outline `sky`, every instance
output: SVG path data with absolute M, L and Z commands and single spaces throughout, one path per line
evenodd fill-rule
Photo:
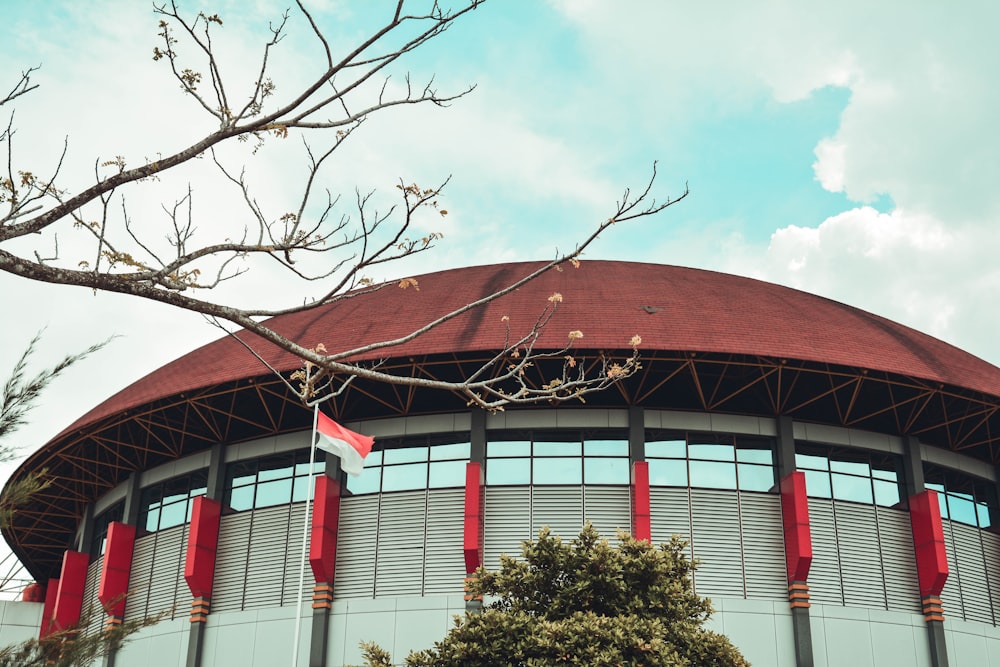
M 407 70 L 415 83 L 432 77 L 441 92 L 476 89 L 445 108 L 412 105 L 373 116 L 347 141 L 323 179 L 349 214 L 355 191 L 377 190 L 374 201 L 389 206 L 399 179 L 424 185 L 450 181 L 441 203 L 450 215 L 421 217 L 417 230 L 444 232 L 440 247 L 376 277 L 396 277 L 458 266 L 552 257 L 582 238 L 611 213 L 624 188 L 642 188 L 657 162 L 656 194 L 676 197 L 688 184 L 691 195 L 657 217 L 610 229 L 583 257 L 677 264 L 751 276 L 846 302 L 936 336 L 999 364 L 1000 284 L 997 184 L 1000 180 L 1000 89 L 994 84 L 1000 56 L 995 40 L 1000 4 L 970 0 L 959 10 L 942 4 L 902 2 L 677 2 L 673 0 L 490 0 L 392 70 L 389 91 L 398 90 Z M 33 80 L 41 86 L 15 105 L 14 167 L 47 174 L 69 142 L 60 186 L 78 190 L 93 182 L 94 165 L 121 154 L 133 166 L 194 142 L 214 126 L 152 57 L 158 24 L 149 4 L 119 0 L 23 2 L 0 0 L 0 89 L 14 86 L 19 69 L 41 65 Z M 0 373 L 5 375 L 34 333 L 46 329 L 34 369 L 112 335 L 116 340 L 54 384 L 14 444 L 30 453 L 93 406 L 141 376 L 220 334 L 199 316 L 123 297 L 42 284 L 0 274 Z M 159 240 L 166 220 L 160 210 L 193 186 L 200 234 L 242 226 L 245 215 L 199 162 L 189 172 L 138 185 L 124 193 L 134 224 Z M 271 0 L 177 0 L 184 11 L 218 13 L 224 25 L 216 31 L 224 77 L 236 91 L 250 79 L 269 25 L 287 6 Z M 290 204 L 302 179 L 301 137 L 267 140 L 255 155 L 246 144 L 224 155 L 238 167 L 244 160 L 264 206 L 275 212 Z M 307 3 L 337 50 L 351 46 L 382 21 L 394 2 L 319 0 Z M 274 51 L 276 94 L 289 94 L 318 67 L 318 51 L 302 18 L 292 10 L 287 37 Z M 217 298 L 271 304 L 309 298 L 314 288 L 285 289 L 268 269 L 228 285 Z M 60 258 L 72 263 L 87 255 L 78 231 L 60 231 Z M 50 255 L 56 239 L 44 234 L 6 249 Z

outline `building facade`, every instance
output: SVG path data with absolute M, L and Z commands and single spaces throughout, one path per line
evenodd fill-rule
M 466 377 L 502 347 L 504 326 L 530 328 L 555 291 L 564 296 L 535 349 L 560 349 L 572 329 L 585 332 L 574 354 L 584 364 L 598 356 L 627 356 L 632 335 L 642 336 L 640 372 L 583 402 L 509 408 L 493 415 L 467 406 L 459 395 L 355 381 L 324 408 L 333 418 L 377 440 L 361 477 L 344 477 L 334 456 L 309 463 L 311 412 L 295 403 L 278 380 L 234 339 L 218 340 L 175 361 L 101 404 L 27 459 L 17 474 L 46 467 L 57 480 L 4 534 L 44 589 L 33 589 L 38 602 L 7 603 L 0 628 L 6 640 L 84 621 L 93 632 L 108 624 L 164 612 L 164 621 L 143 631 L 109 662 L 120 665 L 271 665 L 275 664 L 336 665 L 360 663 L 359 641 L 374 640 L 401 660 L 409 650 L 428 647 L 476 600 L 465 600 L 464 581 L 479 564 L 492 567 L 545 526 L 568 540 L 588 520 L 612 540 L 619 528 L 658 543 L 679 533 L 700 563 L 693 586 L 717 608 L 709 626 L 725 633 L 757 665 L 1000 665 L 1000 545 L 996 461 L 1000 435 L 1000 369 L 933 338 L 849 306 L 767 283 L 693 269 L 618 262 L 586 262 L 578 269 L 550 273 L 497 302 L 366 361 L 393 372 L 438 379 Z M 470 268 L 418 277 L 420 292 L 389 289 L 279 320 L 276 327 L 308 345 L 395 339 L 445 311 L 509 284 L 536 265 L 514 264 Z M 299 366 L 289 355 L 249 340 L 270 365 L 287 374 Z M 552 369 L 540 361 L 530 382 L 543 385 Z M 316 501 L 307 516 L 305 500 L 311 489 Z

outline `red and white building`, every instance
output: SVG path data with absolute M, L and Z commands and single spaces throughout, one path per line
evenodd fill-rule
M 332 419 L 377 440 L 361 477 L 345 477 L 332 455 L 308 466 L 312 413 L 291 399 L 283 384 L 237 341 L 224 338 L 177 359 L 94 408 L 29 457 L 14 476 L 45 468 L 54 480 L 3 534 L 38 582 L 23 602 L 4 606 L 0 636 L 8 640 L 89 619 L 91 629 L 168 610 L 166 620 L 142 632 L 109 662 L 124 665 L 287 665 L 300 612 L 299 665 L 340 665 L 359 661 L 358 641 L 375 640 L 399 658 L 440 638 L 465 607 L 464 580 L 480 564 L 492 566 L 544 526 L 569 539 L 587 519 L 610 538 L 619 527 L 658 542 L 680 533 L 701 563 L 693 585 L 717 607 L 711 624 L 731 638 L 756 665 L 1000 665 L 1000 545 L 996 463 L 1000 454 L 1000 369 L 934 338 L 850 306 L 768 283 L 711 272 L 658 265 L 594 261 L 545 276 L 504 298 L 368 360 L 388 371 L 441 380 L 465 377 L 501 348 L 506 316 L 514 329 L 530 327 L 554 291 L 565 297 L 537 346 L 559 350 L 570 330 L 582 330 L 576 356 L 628 355 L 631 336 L 641 335 L 642 370 L 619 385 L 574 404 L 512 407 L 492 415 L 469 407 L 460 395 L 356 381 L 323 408 Z M 511 263 L 418 276 L 420 291 L 389 289 L 277 320 L 274 327 L 304 343 L 336 349 L 399 336 L 449 310 L 508 284 L 536 265 Z M 284 374 L 299 368 L 298 360 L 261 342 L 253 347 Z M 297 596 L 304 535 L 309 535 L 305 594 Z M 304 516 L 310 474 L 315 474 L 315 511 Z M 531 381 L 542 385 L 549 369 L 539 363 Z

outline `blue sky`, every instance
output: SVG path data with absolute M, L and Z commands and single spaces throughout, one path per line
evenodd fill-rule
M 442 91 L 477 84 L 475 92 L 447 108 L 401 108 L 372 119 L 354 136 L 327 178 L 339 193 L 376 188 L 391 195 L 398 178 L 432 184 L 452 175 L 445 204 L 452 214 L 428 227 L 446 233 L 439 251 L 397 269 L 407 274 L 462 265 L 550 257 L 607 217 L 623 188 L 643 186 L 654 160 L 660 165 L 659 192 L 675 195 L 689 182 L 692 196 L 655 219 L 611 230 L 587 257 L 675 263 L 758 277 L 835 298 L 931 333 L 996 363 L 1000 361 L 995 332 L 1000 325 L 996 182 L 1000 177 L 997 86 L 1000 54 L 992 33 L 1000 11 L 988 2 L 964 2 L 962 13 L 925 3 L 683 2 L 668 0 L 491 0 L 404 64 L 418 81 L 433 74 Z M 0 1 L 0 72 L 10 72 L 40 63 L 39 88 L 17 105 L 17 160 L 41 172 L 69 137 L 66 184 L 84 188 L 96 159 L 123 154 L 133 163 L 192 142 L 208 125 L 151 56 L 157 21 L 146 3 L 116 1 L 23 3 Z M 0 332 L 0 370 L 5 370 L 36 330 L 47 325 L 45 355 L 74 350 L 115 333 L 122 338 L 56 386 L 22 442 L 30 450 L 126 383 L 217 335 L 201 318 L 160 307 L 0 276 L 6 324 Z M 279 16 L 285 5 L 274 1 L 205 3 L 182 0 L 180 6 L 220 13 L 225 22 L 220 38 L 233 81 L 245 77 L 268 20 Z M 324 0 L 310 4 L 336 44 L 349 45 L 392 3 Z M 279 52 L 279 93 L 307 74 L 317 51 L 295 13 Z M 298 176 L 286 146 L 270 142 L 257 157 L 266 199 L 279 202 Z M 184 178 L 139 186 L 129 200 L 154 225 L 158 202 L 172 198 Z M 226 205 L 209 189 L 198 192 L 207 227 L 229 218 Z M 251 285 L 226 293 L 237 300 L 260 294 Z M 59 237 L 64 257 L 73 253 L 71 232 Z M 52 241 L 40 238 L 17 248 L 28 253 Z

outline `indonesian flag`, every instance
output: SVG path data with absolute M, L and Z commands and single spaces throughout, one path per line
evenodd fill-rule
M 317 433 L 319 437 L 316 446 L 339 457 L 341 462 L 341 469 L 355 477 L 362 473 L 365 458 L 370 452 L 374 443 L 374 438 L 356 433 L 340 425 L 328 417 L 323 412 L 317 411 Z

